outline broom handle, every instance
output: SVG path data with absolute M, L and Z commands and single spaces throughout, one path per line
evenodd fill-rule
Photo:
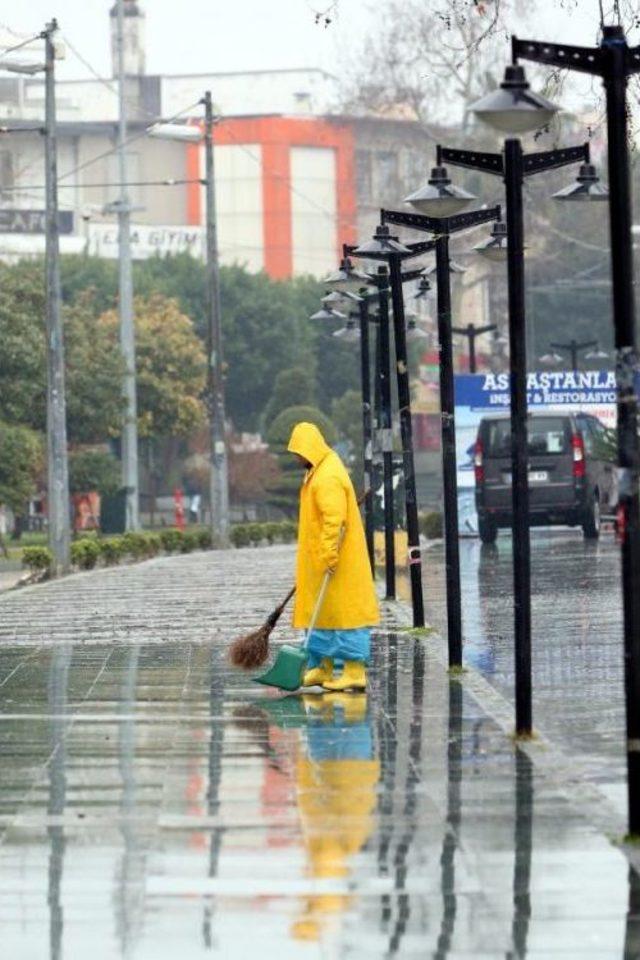
M 327 570 L 324 576 L 311 619 L 307 631 L 307 637 L 309 637 L 315 628 L 318 619 L 322 608 L 329 583 L 333 574 L 333 570 Z M 346 531 L 344 524 L 340 530 L 338 542 L 338 550 L 341 547 Z
M 283 602 L 275 609 L 273 616 L 280 616 L 289 602 L 296 592 L 296 586 L 294 585 Z M 366 491 L 357 500 L 358 506 L 361 506 L 366 498 Z M 344 537 L 346 530 L 344 526 L 343 526 L 340 533 L 339 546 L 340 546 Z M 323 585 L 325 591 L 327 587 Z

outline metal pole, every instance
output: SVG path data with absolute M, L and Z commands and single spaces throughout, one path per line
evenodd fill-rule
M 135 333 L 133 311 L 133 289 L 130 236 L 130 203 L 127 186 L 127 160 L 126 155 L 127 125 L 124 46 L 124 0 L 117 0 L 117 51 L 119 106 L 118 146 L 119 177 L 121 185 L 120 197 L 117 205 L 119 232 L 118 236 L 119 252 L 119 300 L 120 342 L 125 368 L 123 386 L 125 405 L 122 430 L 122 480 L 126 493 L 126 530 L 136 530 L 140 528 L 139 511 L 138 446 L 136 378 Z
M 395 577 L 395 528 L 393 482 L 393 451 L 390 366 L 389 291 L 386 266 L 378 267 L 379 287 L 379 313 L 380 365 L 379 371 L 381 402 L 381 414 L 379 435 L 383 461 L 385 566 L 385 599 L 395 599 L 396 594 Z
M 363 430 L 364 474 L 364 507 L 366 540 L 372 573 L 375 574 L 373 507 L 372 482 L 372 414 L 370 368 L 369 325 L 369 308 L 365 293 L 359 305 L 361 381 Z
M 527 374 L 525 332 L 524 233 L 523 218 L 523 158 L 521 141 L 511 138 L 506 140 L 504 156 L 508 237 L 508 280 L 512 457 L 512 499 L 513 505 L 512 542 L 514 575 L 516 735 L 529 735 L 532 730 L 531 632 L 530 559 L 527 416 Z
M 571 366 L 574 373 L 578 371 L 578 345 L 576 340 L 572 340 L 570 344 L 571 358 Z
M 397 255 L 391 255 L 389 261 L 395 344 L 397 380 L 402 449 L 408 543 L 408 557 L 411 588 L 414 627 L 423 627 L 425 623 L 422 576 L 422 565 L 412 430 L 411 401 L 404 304 L 401 270 L 401 258 Z
M 213 106 L 211 92 L 206 90 L 203 100 L 205 111 L 205 161 L 206 195 L 207 277 L 209 316 L 207 344 L 208 350 L 208 397 L 210 424 L 211 460 L 210 483 L 211 521 L 212 538 L 220 546 L 225 547 L 229 546 L 229 519 L 228 464 L 225 431 L 225 407 L 221 315 L 218 243 L 217 236 L 213 134 L 214 127 Z
M 451 321 L 451 301 L 449 239 L 445 234 L 436 240 L 436 266 L 438 335 L 440 359 L 440 379 L 441 434 L 444 504 L 446 583 L 448 650 L 449 667 L 462 667 L 462 623 L 458 519 L 454 376 Z
M 607 106 L 610 222 L 614 320 L 618 393 L 617 403 L 619 512 L 621 521 L 623 606 L 629 824 L 629 833 L 640 835 L 640 589 L 640 534 L 638 406 L 634 385 L 634 375 L 637 365 L 634 307 L 630 187 L 626 100 L 627 75 L 626 68 L 627 45 L 621 27 L 612 26 L 603 28 L 602 49 L 606 59 L 604 74 Z
M 48 514 L 49 532 L 49 543 L 53 556 L 53 575 L 58 575 L 67 571 L 70 563 L 70 515 L 68 469 L 63 328 L 61 310 L 61 292 L 59 258 L 59 246 L 55 80 L 55 54 L 53 36 L 57 29 L 57 22 L 53 19 L 46 27 L 43 35 L 45 42 L 45 186 L 46 208 L 46 254 L 45 259 L 46 281 L 47 427 Z
M 476 363 L 475 340 L 475 330 L 472 324 L 469 324 L 467 328 L 469 343 L 469 371 L 472 375 L 476 373 Z

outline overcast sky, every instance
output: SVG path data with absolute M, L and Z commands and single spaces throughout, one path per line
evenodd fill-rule
M 367 24 L 385 8 L 382 0 L 339 0 L 330 25 L 326 28 L 315 23 L 315 13 L 331 7 L 330 0 L 183 0 L 177 3 L 165 0 L 141 0 L 146 17 L 147 73 L 176 73 L 312 66 L 320 66 L 332 72 L 339 71 L 340 57 Z M 62 30 L 87 61 L 102 75 L 111 76 L 108 16 L 113 0 L 28 0 L 13 7 L 5 3 L 0 25 L 21 34 L 38 31 L 48 19 L 56 15 Z M 596 36 L 598 0 L 529 0 L 528 5 L 533 11 L 536 38 L 591 44 Z M 88 77 L 88 70 L 69 51 L 67 62 L 59 65 L 59 76 L 66 78 Z

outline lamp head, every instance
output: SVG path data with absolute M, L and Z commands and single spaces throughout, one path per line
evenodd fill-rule
M 388 224 L 381 224 L 376 227 L 376 231 L 372 239 L 360 245 L 355 252 L 359 256 L 380 256 L 395 253 L 404 254 L 410 252 L 409 248 L 399 242 L 397 236 L 391 236 Z
M 494 262 L 503 262 L 507 259 L 508 243 L 507 225 L 505 221 L 500 220 L 493 222 L 490 236 L 485 240 L 475 245 L 473 249 L 483 257 Z
M 336 331 L 332 335 L 336 338 L 348 343 L 360 341 L 360 332 L 355 323 L 355 320 L 349 318 L 346 322 L 345 326 Z
M 328 275 L 323 282 L 337 290 L 356 293 L 361 288 L 371 282 L 368 275 L 354 267 L 349 258 L 345 258 L 341 261 L 339 269 Z
M 308 318 L 313 321 L 319 320 L 322 321 L 347 321 L 347 315 L 330 307 L 324 307 L 312 315 Z
M 437 166 L 432 169 L 428 183 L 404 199 L 408 203 L 420 213 L 434 217 L 444 217 L 453 216 L 465 209 L 477 197 L 452 184 L 445 167 Z
M 559 201 L 576 201 L 580 202 L 591 201 L 607 201 L 609 196 L 607 187 L 601 183 L 596 171 L 596 166 L 588 162 L 580 166 L 578 175 L 575 182 L 553 194 L 553 198 Z
M 506 66 L 504 79 L 499 89 L 485 96 L 472 105 L 471 109 L 478 118 L 501 132 L 509 134 L 520 134 L 533 131 L 546 126 L 557 112 L 559 108 L 550 101 L 530 90 L 523 66 L 516 64 Z

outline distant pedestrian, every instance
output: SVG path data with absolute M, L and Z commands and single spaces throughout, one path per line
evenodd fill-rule
M 294 617 L 294 628 L 308 628 L 325 573 L 330 570 L 332 575 L 316 627 L 307 638 L 308 669 L 303 678 L 303 686 L 321 685 L 328 690 L 364 690 L 367 682 L 366 669 L 370 654 L 371 627 L 379 622 L 379 613 L 359 507 L 350 477 L 340 458 L 326 443 L 320 431 L 314 424 L 301 422 L 294 427 L 288 449 L 308 471 L 301 487 Z M 334 670 L 337 663 L 345 664 L 342 674 L 334 678 Z
M 200 513 L 201 495 L 198 493 L 191 495 L 189 507 L 189 519 L 192 524 L 198 524 L 200 517 Z

